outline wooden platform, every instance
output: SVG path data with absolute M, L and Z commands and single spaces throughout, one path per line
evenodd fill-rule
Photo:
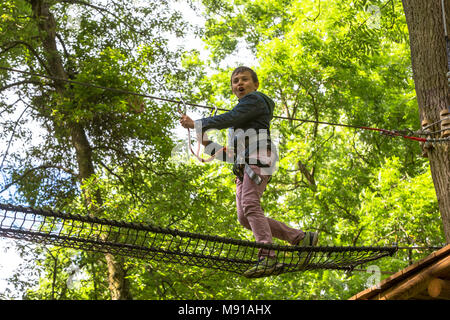
M 353 296 L 348 300 L 426 300 L 441 299 L 450 300 L 450 245 L 448 245 L 433 253 L 427 257 L 415 263 L 387 278 L 377 285 L 367 289 Z

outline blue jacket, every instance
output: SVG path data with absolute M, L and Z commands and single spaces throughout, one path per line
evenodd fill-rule
M 272 120 L 275 103 L 266 95 L 258 91 L 254 91 L 244 96 L 234 108 L 226 113 L 211 117 L 204 118 L 196 121 L 201 121 L 202 133 L 209 129 L 218 129 L 218 130 L 226 128 L 241 129 L 246 130 L 250 128 L 257 129 L 270 129 L 270 121 Z
M 216 129 L 218 130 L 228 128 L 234 129 L 234 132 L 239 129 L 245 131 L 249 129 L 254 129 L 257 131 L 263 129 L 268 136 L 260 141 L 258 139 L 257 148 L 261 147 L 261 141 L 270 149 L 271 148 L 270 133 L 270 121 L 272 121 L 275 104 L 268 96 L 258 91 L 254 91 L 241 98 L 236 106 L 231 110 L 225 113 L 216 116 L 199 119 L 195 124 L 198 135 L 201 127 L 201 134 L 210 129 Z M 216 143 L 211 142 L 205 147 L 205 152 L 212 155 L 219 151 L 223 147 Z M 235 167 L 240 163 L 236 163 L 236 153 L 233 153 L 233 159 L 228 159 L 226 154 L 216 155 L 219 160 L 235 163 Z M 244 161 L 248 163 L 249 148 L 247 139 L 245 142 L 245 152 Z M 234 135 L 233 147 L 237 150 L 237 137 Z M 236 172 L 236 167 L 232 170 Z M 263 166 L 264 164 L 259 164 Z

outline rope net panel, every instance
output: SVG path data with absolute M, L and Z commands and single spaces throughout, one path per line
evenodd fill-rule
M 289 246 L 258 243 L 254 242 L 187 232 L 144 224 L 131 223 L 104 219 L 84 215 L 70 214 L 7 204 L 0 204 L 0 236 L 10 238 L 29 241 L 45 245 L 51 245 L 125 256 L 148 260 L 153 260 L 216 269 L 241 274 L 253 266 L 258 260 L 258 250 L 262 248 L 275 250 L 277 261 L 284 265 L 273 274 L 318 269 L 334 269 L 351 270 L 356 266 L 387 256 L 393 255 L 397 251 L 397 247 L 326 247 L 322 246 L 312 247 Z

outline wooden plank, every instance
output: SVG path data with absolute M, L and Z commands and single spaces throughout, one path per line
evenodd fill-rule
M 427 289 L 428 285 L 432 279 L 442 273 L 450 273 L 450 256 L 447 257 L 424 269 L 419 272 L 413 276 L 390 288 L 378 296 L 378 299 L 383 300 L 405 300 L 413 298 L 421 292 Z
M 433 298 L 437 298 L 441 299 L 450 300 L 450 282 L 449 280 L 445 280 L 438 278 L 434 278 L 429 282 L 427 290 L 429 295 Z

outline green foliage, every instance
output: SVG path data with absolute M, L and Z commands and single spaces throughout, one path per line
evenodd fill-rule
M 425 168 L 425 172 L 414 177 L 410 177 L 401 171 L 401 166 L 398 158 L 394 158 L 385 162 L 384 167 L 380 168 L 373 176 L 370 188 L 361 192 L 361 228 L 365 230 L 361 233 L 369 239 L 378 239 L 378 243 L 383 245 L 395 242 L 411 245 L 425 246 L 430 245 L 438 246 L 444 242 L 442 224 L 440 219 L 438 206 L 429 168 Z

